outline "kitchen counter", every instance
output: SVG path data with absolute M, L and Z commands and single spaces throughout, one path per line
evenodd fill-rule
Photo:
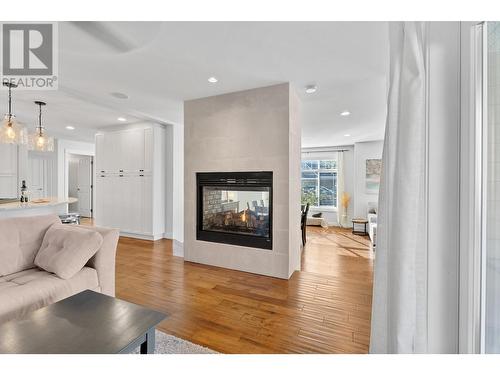
M 58 214 L 63 214 L 68 212 L 68 205 L 77 202 L 76 198 L 69 197 L 64 199 L 56 198 L 47 198 L 48 202 L 39 203 L 29 202 L 27 203 L 15 202 L 0 204 L 0 218 L 8 217 L 31 216 L 41 215 L 53 213 Z

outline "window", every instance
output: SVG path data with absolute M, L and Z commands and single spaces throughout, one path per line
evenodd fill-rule
M 303 160 L 301 163 L 301 181 L 302 185 L 301 198 L 301 204 L 309 204 L 314 207 L 328 207 L 332 208 L 337 206 L 337 164 L 336 160 Z

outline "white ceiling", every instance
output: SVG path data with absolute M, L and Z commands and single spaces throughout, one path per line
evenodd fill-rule
M 385 119 L 388 58 L 388 25 L 384 22 L 106 22 L 76 23 L 62 22 L 59 26 L 59 91 L 14 91 L 14 112 L 20 121 L 34 128 L 37 109 L 32 100 L 45 100 L 48 105 L 44 109 L 44 121 L 48 132 L 59 137 L 92 141 L 96 129 L 117 124 L 117 117 L 124 116 L 131 122 L 144 119 L 176 124 L 183 122 L 183 100 L 198 98 L 291 81 L 303 102 L 302 135 L 303 147 L 342 145 L 360 141 L 382 139 Z M 304 92 L 304 87 L 311 84 L 317 85 L 317 92 L 309 95 Z M 126 93 L 130 99 L 118 99 L 111 96 L 113 92 Z M 2 89 L 0 105 L 6 105 L 6 89 Z M 220 81 L 211 85 L 206 79 L 215 75 Z M 339 116 L 344 109 L 352 112 L 350 117 Z M 64 128 L 69 124 L 77 129 L 71 132 Z

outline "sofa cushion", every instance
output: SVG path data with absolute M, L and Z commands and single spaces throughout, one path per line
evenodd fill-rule
M 44 237 L 43 242 L 35 259 L 35 265 L 47 271 L 52 272 L 64 279 L 69 279 L 82 269 L 89 260 L 98 250 L 101 246 L 103 241 L 101 234 L 95 231 L 77 226 L 59 224 L 55 224 L 48 229 Z
M 12 274 L 30 268 L 34 267 L 34 259 L 42 243 L 43 238 L 48 228 L 55 223 L 61 223 L 57 215 L 44 215 L 38 216 L 0 219 L 0 239 L 1 243 L 0 250 L 0 276 Z
M 94 290 L 100 292 L 96 269 L 85 267 L 70 279 L 64 280 L 53 274 L 37 268 L 33 268 L 0 278 L 0 324 L 6 321 L 20 317 L 30 312 L 76 294 L 87 289 Z

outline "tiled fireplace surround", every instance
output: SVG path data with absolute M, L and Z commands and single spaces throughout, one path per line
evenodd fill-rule
M 282 278 L 289 278 L 300 266 L 300 148 L 299 101 L 288 83 L 188 101 L 184 105 L 185 118 L 184 123 L 185 132 L 184 159 L 185 183 L 184 200 L 184 257 L 189 261 L 223 267 Z M 273 171 L 273 207 L 272 250 L 196 240 L 197 205 L 196 182 L 196 172 L 242 172 L 245 171 Z

